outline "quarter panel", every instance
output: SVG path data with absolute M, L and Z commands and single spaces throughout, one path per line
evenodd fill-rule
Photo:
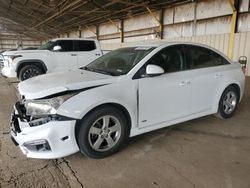
M 214 99 L 214 104 L 217 105 L 218 105 L 220 98 L 223 92 L 229 85 L 233 84 L 237 84 L 240 88 L 240 101 L 242 97 L 244 92 L 245 82 L 245 77 L 241 69 L 240 65 L 237 64 L 239 63 L 232 63 L 232 64 L 228 66 L 228 68 L 223 70 L 223 80 L 222 78 L 219 84 L 219 89 L 217 93 L 216 92 L 216 96 Z

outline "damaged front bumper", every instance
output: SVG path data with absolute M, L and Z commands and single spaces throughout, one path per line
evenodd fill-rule
M 19 146 L 21 150 L 26 156 L 30 158 L 51 159 L 60 158 L 75 153 L 79 150 L 75 137 L 75 130 L 76 120 L 71 119 L 59 120 L 54 119 L 49 121 L 45 121 L 38 125 L 34 126 L 29 121 L 22 113 L 20 109 L 19 110 L 19 105 L 15 105 L 15 110 L 11 118 L 11 137 L 14 144 Z

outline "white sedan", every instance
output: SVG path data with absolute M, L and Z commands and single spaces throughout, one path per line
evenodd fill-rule
M 15 111 L 12 116 L 11 129 L 12 139 L 20 148 L 27 157 L 48 159 L 64 157 L 79 151 L 91 158 L 104 158 L 120 150 L 127 140 L 130 137 L 182 122 L 210 114 L 217 114 L 223 118 L 228 118 L 233 115 L 244 91 L 245 78 L 239 64 L 232 62 L 225 56 L 215 49 L 203 45 L 190 43 L 167 43 L 162 45 L 142 46 L 123 48 L 113 51 L 99 58 L 88 65 L 78 70 L 48 74 L 36 77 L 20 83 L 18 87 L 22 99 L 15 104 Z

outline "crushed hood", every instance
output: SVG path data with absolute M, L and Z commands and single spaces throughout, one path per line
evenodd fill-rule
M 83 70 L 78 69 L 80 70 L 68 70 L 70 71 L 52 73 L 39 76 L 29 79 L 18 84 L 18 89 L 20 94 L 24 96 L 25 96 L 26 99 L 36 99 L 41 98 L 65 91 L 75 90 L 87 88 L 105 84 L 109 84 L 115 81 L 117 77 L 115 77 L 108 75 L 92 72 Z

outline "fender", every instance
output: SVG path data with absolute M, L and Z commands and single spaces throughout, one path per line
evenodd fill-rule
M 117 89 L 118 85 L 116 84 L 111 84 L 100 87 L 96 87 L 85 91 L 73 96 L 63 103 L 59 108 L 57 112 L 58 114 L 77 119 L 82 119 L 88 112 L 97 107 L 102 105 L 109 104 L 116 104 L 123 107 L 128 113 L 130 117 L 131 121 L 131 127 L 137 126 L 137 81 L 133 85 L 129 82 L 124 82 L 119 84 L 119 89 Z M 131 101 L 126 99 L 131 98 Z
M 44 72 L 47 72 L 47 68 L 44 62 L 38 59 L 30 59 L 28 60 L 22 60 L 18 62 L 16 68 L 16 72 L 20 71 L 19 70 L 20 65 L 22 65 L 24 63 L 37 63 L 41 64 L 42 68 L 46 71 Z

